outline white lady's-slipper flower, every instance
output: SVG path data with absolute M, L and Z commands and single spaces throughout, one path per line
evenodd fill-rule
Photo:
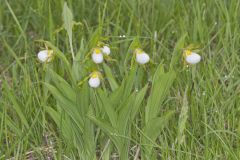
M 53 50 L 43 50 L 39 52 L 38 53 L 38 57 L 39 61 L 43 63 L 46 62 L 50 62 L 53 58 Z
M 103 55 L 100 48 L 95 48 L 92 55 L 92 60 L 96 63 L 98 64 L 103 62 L 104 58 L 103 60 Z
M 107 46 L 105 46 L 101 48 L 103 54 L 108 55 L 112 52 L 111 51 L 109 47 Z
M 184 53 L 185 59 L 188 64 L 196 64 L 200 62 L 201 58 L 202 57 L 198 54 L 189 50 L 186 50 Z
M 90 76 L 90 78 L 88 82 L 90 87 L 95 88 L 99 87 L 101 82 L 100 80 L 101 74 L 100 72 L 93 72 Z
M 149 55 L 142 50 L 140 49 L 136 49 L 135 51 L 136 57 L 136 61 L 140 64 L 144 64 L 148 63 L 150 59 Z

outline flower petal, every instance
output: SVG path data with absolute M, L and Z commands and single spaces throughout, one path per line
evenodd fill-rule
M 149 62 L 150 58 L 148 54 L 146 53 L 142 53 L 138 54 L 137 52 L 136 57 L 136 61 L 140 64 L 145 64 Z
M 201 58 L 201 56 L 199 54 L 192 52 L 191 55 L 187 55 L 186 58 L 186 62 L 190 64 L 196 64 L 200 62 Z
M 88 82 L 90 87 L 95 88 L 99 87 L 100 83 L 100 81 L 99 77 L 93 78 L 91 77 Z
M 92 56 L 92 60 L 96 63 L 98 64 L 103 62 L 103 55 L 100 53 L 93 53 Z
M 111 51 L 109 47 L 108 46 L 104 46 L 101 50 L 102 50 L 103 54 L 108 55 L 112 52 Z
M 46 62 L 47 62 L 48 58 L 48 50 L 43 50 L 38 53 L 38 57 L 39 61 L 43 63 Z

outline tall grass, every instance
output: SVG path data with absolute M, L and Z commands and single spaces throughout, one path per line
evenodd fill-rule
M 82 0 L 78 1 L 70 0 L 66 2 L 59 0 L 46 1 L 42 0 L 35 1 L 29 0 L 14 1 L 0 0 L 0 88 L 0 159 L 45 159 L 49 158 L 56 159 L 136 159 L 239 159 L 239 142 L 240 70 L 239 42 L 240 38 L 240 0 L 223 1 L 215 0 L 210 1 L 204 0 L 125 0 L 115 1 L 111 0 L 93 1 Z M 109 44 L 112 51 L 110 58 L 100 65 L 94 65 L 89 55 L 100 40 Z M 198 52 L 202 57 L 202 61 L 194 66 L 186 66 L 181 59 L 184 48 L 190 45 L 198 47 Z M 55 52 L 54 62 L 42 64 L 37 61 L 36 55 L 38 51 L 47 47 Z M 138 65 L 133 56 L 133 50 L 138 47 L 142 48 L 151 56 L 151 62 L 146 65 Z M 99 70 L 103 75 L 101 87 L 97 89 L 90 88 L 87 82 L 89 74 L 95 70 Z

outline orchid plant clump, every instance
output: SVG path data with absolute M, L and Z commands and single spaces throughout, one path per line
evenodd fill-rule
M 125 160 L 129 159 L 130 145 L 136 144 L 141 151 L 141 155 L 142 159 L 157 159 L 154 146 L 158 136 L 174 114 L 174 111 L 168 111 L 164 115 L 159 112 L 177 74 L 173 67 L 166 71 L 163 64 L 156 65 L 151 58 L 151 54 L 146 53 L 140 44 L 134 45 L 139 40 L 134 40 L 130 46 L 128 55 L 129 54 L 133 63 L 126 65 L 125 72 L 118 76 L 116 74 L 118 68 L 120 68 L 118 61 L 114 56 L 122 53 L 113 52 L 110 43 L 106 44 L 101 41 L 101 34 L 95 34 L 94 41 L 87 45 L 81 43 L 81 50 L 75 55 L 72 42 L 72 29 L 73 25 L 67 25 L 67 22 L 72 24 L 71 13 L 65 2 L 63 15 L 65 22 L 65 28 L 68 33 L 72 56 L 73 60 L 69 60 L 64 53 L 51 43 L 46 41 L 42 41 L 49 49 L 39 51 L 37 57 L 40 62 L 47 65 L 45 75 L 44 88 L 45 92 L 52 95 L 56 101 L 57 106 L 46 107 L 47 112 L 61 130 L 65 143 L 73 143 L 77 153 L 79 154 L 79 159 L 85 160 L 88 159 L 97 159 L 96 152 L 97 145 L 101 151 L 101 157 L 111 156 L 111 153 L 115 151 L 113 145 L 118 152 L 120 160 Z M 184 50 L 183 56 L 186 63 L 192 65 L 199 63 L 201 59 L 200 55 L 190 50 Z M 140 112 L 144 115 L 144 119 L 140 119 L 140 125 L 134 127 L 133 122 L 137 119 Z M 63 67 L 59 69 L 50 64 L 55 63 L 53 56 L 61 62 Z M 130 136 L 133 130 L 140 130 L 138 138 Z M 148 74 L 138 74 L 141 73 L 147 73 L 149 68 L 154 71 L 153 76 L 148 77 Z M 99 144 L 100 139 L 107 144 Z M 137 151 L 135 157 L 141 156 Z M 111 57 L 116 61 L 108 61 Z M 177 49 L 179 50 L 184 47 L 181 46 Z M 136 87 L 139 91 L 134 91 Z M 111 145 L 107 142 L 110 140 Z M 91 47 L 89 52 L 89 46 Z

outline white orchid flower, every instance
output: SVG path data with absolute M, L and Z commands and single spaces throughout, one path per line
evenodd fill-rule
M 92 55 L 92 59 L 94 62 L 94 63 L 98 64 L 103 62 L 104 58 L 103 59 L 103 55 L 100 48 L 95 48 Z
M 103 54 L 108 55 L 112 52 L 111 51 L 109 47 L 107 46 L 103 46 L 101 49 Z
M 100 77 L 101 77 L 101 73 L 99 72 L 93 72 L 90 76 L 90 77 L 88 82 L 90 87 L 94 88 L 98 88 L 100 86 L 101 82 Z
M 41 50 L 43 51 L 39 51 L 37 56 L 38 56 L 39 61 L 43 63 L 48 62 L 50 62 L 53 58 L 53 50 Z
M 189 50 L 186 50 L 184 53 L 185 59 L 188 64 L 196 64 L 200 62 L 201 60 L 201 56 L 198 54 Z
M 136 49 L 135 51 L 136 57 L 136 61 L 140 64 L 145 64 L 149 62 L 150 58 L 148 54 L 146 53 L 141 49 Z

